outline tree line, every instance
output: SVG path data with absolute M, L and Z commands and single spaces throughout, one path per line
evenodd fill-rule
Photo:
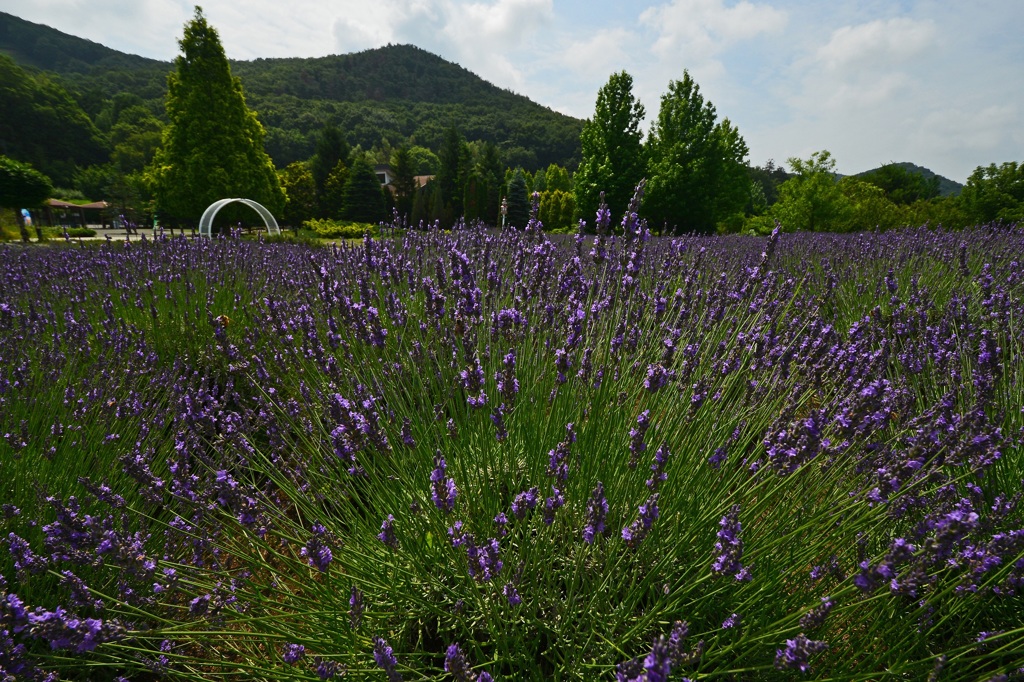
M 807 159 L 789 158 L 789 172 L 771 161 L 760 167 L 749 165 L 747 146 L 736 127 L 726 118 L 719 120 L 714 106 L 701 95 L 699 87 L 686 70 L 680 81 L 671 81 L 646 139 L 640 128 L 646 109 L 632 94 L 632 77 L 624 71 L 612 75 L 598 93 L 594 116 L 585 122 L 581 136 L 582 161 L 574 179 L 576 206 L 581 217 L 593 217 L 602 196 L 615 216 L 624 212 L 640 179 L 646 179 L 646 194 L 640 211 L 654 230 L 670 234 L 725 232 L 769 233 L 778 222 L 786 230 L 846 232 L 928 224 L 956 227 L 995 221 L 1012 222 L 1024 220 L 1024 166 L 1013 161 L 975 169 L 959 196 L 940 196 L 940 181 L 891 162 L 861 176 L 841 177 L 835 172 L 835 161 L 827 149 L 817 152 Z
M 927 223 L 954 227 L 981 222 L 1020 220 L 1024 214 L 1024 167 L 1012 162 L 975 169 L 959 197 L 940 196 L 938 181 L 893 163 L 857 177 L 839 177 L 832 156 L 823 150 L 806 159 L 790 158 L 787 170 L 771 161 L 760 167 L 750 166 L 746 142 L 728 118 L 721 118 L 687 71 L 668 87 L 646 137 L 641 129 L 646 109 L 632 94 L 632 77 L 625 71 L 613 74 L 598 93 L 593 117 L 581 124 L 579 168 L 553 163 L 528 170 L 489 138 L 471 138 L 453 122 L 443 128 L 434 147 L 400 136 L 379 135 L 371 145 L 352 144 L 352 131 L 328 123 L 317 130 L 311 154 L 275 168 L 266 128 L 252 109 L 213 28 L 198 9 L 186 26 L 162 110 L 128 91 L 109 98 L 88 117 L 59 82 L 45 73 L 26 70 L 0 54 L 0 85 L 14 96 L 0 99 L 0 152 L 11 159 L 0 167 L 4 205 L 14 207 L 28 171 L 12 165 L 15 159 L 43 173 L 54 194 L 67 198 L 106 198 L 116 213 L 140 221 L 157 212 L 163 221 L 193 222 L 211 202 L 228 195 L 254 198 L 294 227 L 314 218 L 376 223 L 397 213 L 406 224 L 451 226 L 459 219 L 524 227 L 534 206 L 546 229 L 569 231 L 583 221 L 592 227 L 602 199 L 616 216 L 625 211 L 640 180 L 646 180 L 641 213 L 656 232 L 769 232 L 778 222 L 787 230 L 851 231 Z M 377 173 L 385 164 L 393 182 L 383 187 Z M 34 194 L 25 190 L 19 203 L 31 207 Z M 17 121 L 33 121 L 15 130 Z

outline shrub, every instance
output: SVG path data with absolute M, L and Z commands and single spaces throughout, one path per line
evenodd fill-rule
M 345 221 L 339 221 L 328 219 L 312 219 L 303 222 L 303 227 L 315 233 L 318 237 L 326 239 L 357 239 L 365 237 L 366 235 L 377 236 L 379 227 L 374 224 Z

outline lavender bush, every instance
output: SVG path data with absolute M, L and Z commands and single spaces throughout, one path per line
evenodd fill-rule
M 382 229 L 381 238 L 326 248 L 225 238 L 0 249 L 0 548 L 0 677 L 94 679 L 563 679 L 838 678 L 842 679 L 1024 677 L 1022 475 L 1022 230 L 983 225 L 960 233 L 920 228 L 886 234 L 654 239 L 631 209 L 619 238 L 608 236 L 610 215 L 599 211 L 597 238 L 549 238 L 535 219 L 522 231 Z

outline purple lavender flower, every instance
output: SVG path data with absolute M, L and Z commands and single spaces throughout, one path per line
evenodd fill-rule
M 121 639 L 124 634 L 124 627 L 115 621 L 104 622 L 98 619 L 76 617 L 58 606 L 51 612 L 38 607 L 28 615 L 28 623 L 34 636 L 48 641 L 52 649 L 70 649 L 77 653 L 92 651 L 100 644 Z
M 374 641 L 374 658 L 378 667 L 384 670 L 387 675 L 389 682 L 401 682 L 402 678 L 401 674 L 397 672 L 397 660 L 390 645 L 384 639 L 377 637 Z
M 510 606 L 518 606 L 522 601 L 521 597 L 515 585 L 509 582 L 508 584 L 504 585 L 502 591 Z
M 645 657 L 644 662 L 645 678 L 647 682 L 668 682 L 672 666 L 672 661 L 668 647 L 663 636 L 661 636 L 653 643 L 651 653 Z
M 467 544 L 467 554 L 470 560 L 470 574 L 480 582 L 489 582 L 503 569 L 503 563 L 500 559 L 500 541 L 496 538 L 490 538 L 479 546 L 474 546 L 471 542 Z M 475 560 L 476 566 L 472 566 Z
M 503 403 L 489 416 L 495 428 L 495 437 L 498 442 L 502 442 L 508 438 L 508 431 L 504 419 L 507 409 L 507 404 Z
M 562 491 L 552 485 L 552 495 L 546 498 L 542 514 L 543 520 L 546 525 L 551 525 L 554 521 L 556 511 L 566 503 Z
M 651 651 L 646 657 L 633 659 L 619 664 L 616 668 L 616 682 L 668 682 L 674 662 L 671 649 L 663 634 L 653 642 Z
M 712 564 L 712 572 L 719 575 L 733 575 L 737 581 L 746 581 L 752 578 L 748 567 L 744 567 L 741 563 L 743 552 L 743 543 L 739 536 L 741 529 L 741 525 L 738 519 L 740 509 L 739 505 L 734 505 L 728 513 L 719 521 L 720 529 L 717 534 L 718 540 L 714 546 L 718 553 Z
M 195 617 L 201 617 L 207 612 L 211 599 L 211 594 L 205 594 L 197 597 L 190 601 L 189 610 L 190 614 Z
M 472 682 L 477 678 L 467 663 L 464 655 L 457 643 L 453 643 L 447 649 L 444 666 L 444 670 L 452 675 L 453 679 L 457 682 Z
M 648 367 L 644 384 L 644 388 L 650 392 L 656 392 L 666 386 L 674 379 L 676 374 L 674 370 L 666 369 L 662 364 L 651 364 Z
M 285 663 L 291 664 L 295 664 L 305 656 L 305 649 L 304 645 L 293 643 L 286 643 L 283 647 L 282 654 L 282 658 Z
M 721 626 L 722 629 L 730 629 L 738 627 L 740 624 L 742 619 L 740 615 L 736 613 L 732 613 L 731 615 L 726 618 L 723 622 Z
M 301 556 L 305 557 L 310 566 L 317 568 L 320 572 L 326 572 L 333 558 L 333 554 L 331 549 L 324 541 L 324 537 L 327 533 L 325 527 L 318 523 L 314 523 L 311 530 L 313 534 L 306 544 L 300 551 Z
M 630 429 L 630 444 L 629 449 L 630 453 L 629 468 L 635 468 L 639 460 L 639 456 L 646 450 L 646 445 L 644 441 L 644 437 L 649 427 L 649 410 L 645 410 L 637 417 L 637 426 Z
M 377 536 L 380 541 L 392 549 L 398 549 L 398 541 L 395 535 L 393 526 L 395 519 L 393 515 L 389 514 L 387 518 L 382 522 L 381 531 Z
M 566 427 L 567 434 L 565 439 L 558 444 L 555 448 L 549 451 L 549 463 L 547 471 L 548 475 L 554 477 L 560 482 L 565 482 L 568 477 L 568 461 L 570 453 L 570 447 L 576 440 L 575 428 L 573 423 L 568 423 Z
M 364 594 L 357 588 L 352 585 L 349 604 L 350 629 L 357 630 L 361 625 L 364 609 Z
M 799 622 L 801 627 L 806 630 L 811 630 L 821 626 L 834 606 L 834 602 L 827 596 L 821 598 L 821 603 L 802 616 Z
M 454 480 L 446 477 L 446 462 L 439 452 L 434 456 L 435 467 L 430 476 L 432 493 L 432 498 L 437 508 L 443 511 L 449 512 L 453 511 L 457 492 L 456 486 Z
M 591 495 L 587 507 L 586 523 L 583 530 L 583 540 L 588 544 L 592 544 L 596 535 L 602 534 L 605 529 L 605 523 L 609 508 L 607 500 L 604 493 L 603 483 L 599 481 Z
M 335 661 L 319 657 L 314 658 L 316 675 L 322 680 L 327 680 L 345 673 L 345 666 Z
M 36 574 L 45 570 L 47 563 L 46 559 L 33 553 L 28 542 L 14 533 L 8 534 L 8 543 L 15 570 L 21 575 L 29 573 Z
M 528 511 L 532 510 L 537 506 L 539 492 L 537 487 L 533 487 L 528 490 L 518 493 L 515 497 L 511 506 L 512 511 L 515 517 L 520 520 L 524 519 Z
M 780 670 L 791 669 L 797 669 L 805 673 L 810 671 L 808 660 L 811 655 L 821 652 L 828 648 L 828 644 L 823 641 L 810 640 L 801 632 L 795 639 L 786 640 L 785 648 L 776 650 L 775 667 Z
M 407 417 L 403 419 L 403 424 L 401 430 L 401 438 L 403 442 L 408 448 L 416 448 L 416 442 L 412 434 L 411 426 L 412 422 L 410 418 Z
M 659 494 L 656 493 L 649 496 L 645 502 L 639 506 L 639 511 L 638 518 L 629 526 L 623 528 L 621 532 L 622 538 L 630 548 L 635 548 L 646 538 L 654 522 L 659 516 L 659 510 L 657 504 Z
M 664 470 L 671 453 L 668 449 L 666 444 L 663 443 L 658 449 L 655 454 L 655 460 L 651 467 L 652 474 L 652 478 L 647 480 L 645 484 L 652 493 L 657 491 L 661 483 L 667 480 L 667 475 Z

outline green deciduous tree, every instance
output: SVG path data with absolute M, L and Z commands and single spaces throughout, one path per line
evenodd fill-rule
M 312 173 L 307 163 L 301 162 L 293 162 L 279 172 L 280 182 L 286 193 L 286 202 L 283 214 L 283 220 L 284 224 L 297 228 L 304 222 L 316 217 L 318 208 L 315 184 Z
M 645 171 L 644 152 L 640 127 L 646 109 L 632 94 L 633 78 L 623 71 L 612 75 L 598 93 L 594 116 L 584 123 L 580 138 L 582 158 L 574 179 L 575 204 L 581 216 L 592 222 L 597 209 L 601 191 L 605 192 L 606 202 L 615 215 L 624 211 Z
M 247 107 L 239 78 L 233 77 L 216 30 L 208 24 L 200 8 L 196 6 L 194 17 L 185 27 L 184 36 L 179 43 L 182 53 L 175 60 L 175 71 L 169 75 L 166 108 L 169 123 L 164 134 L 163 144 L 154 161 L 151 176 L 158 208 L 161 213 L 185 221 L 197 221 L 205 209 L 216 200 L 228 197 L 248 198 L 260 203 L 273 213 L 280 214 L 286 201 L 275 169 L 263 146 L 264 131 L 254 112 Z
M 787 160 L 795 176 L 778 187 L 778 199 L 769 212 L 771 219 L 779 221 L 785 231 L 837 231 L 836 226 L 847 222 L 851 204 L 839 188 L 835 172 L 835 161 L 826 149 L 814 153 L 806 160 L 794 157 Z
M 998 166 L 991 164 L 986 167 L 977 167 L 969 177 L 960 196 L 962 206 L 971 221 L 978 223 L 984 223 L 993 221 L 1016 222 L 1024 221 L 1024 165 L 1016 162 L 1006 162 Z
M 871 172 L 859 176 L 860 180 L 871 184 L 883 190 L 887 198 L 893 203 L 905 205 L 921 200 L 928 200 L 939 196 L 940 189 L 938 175 L 927 178 L 920 173 L 913 172 L 902 166 L 895 163 L 886 164 Z
M 49 197 L 53 189 L 49 178 L 30 166 L 4 156 L 0 156 L 0 207 L 14 208 L 21 235 L 23 241 L 29 241 L 29 235 L 24 223 L 20 208 L 32 208 L 42 205 Z
M 745 160 L 748 150 L 744 140 L 728 119 L 718 122 L 715 107 L 704 99 L 696 82 L 685 70 L 682 80 L 670 82 L 668 92 L 662 96 L 660 110 L 647 141 L 648 180 L 643 212 L 655 228 L 665 224 L 676 232 L 709 232 L 715 229 L 717 223 L 742 210 L 749 199 L 749 181 Z
M 440 166 L 440 160 L 436 154 L 429 149 L 425 147 L 417 145 L 412 145 L 409 149 L 411 160 L 414 171 L 414 175 L 436 175 Z

